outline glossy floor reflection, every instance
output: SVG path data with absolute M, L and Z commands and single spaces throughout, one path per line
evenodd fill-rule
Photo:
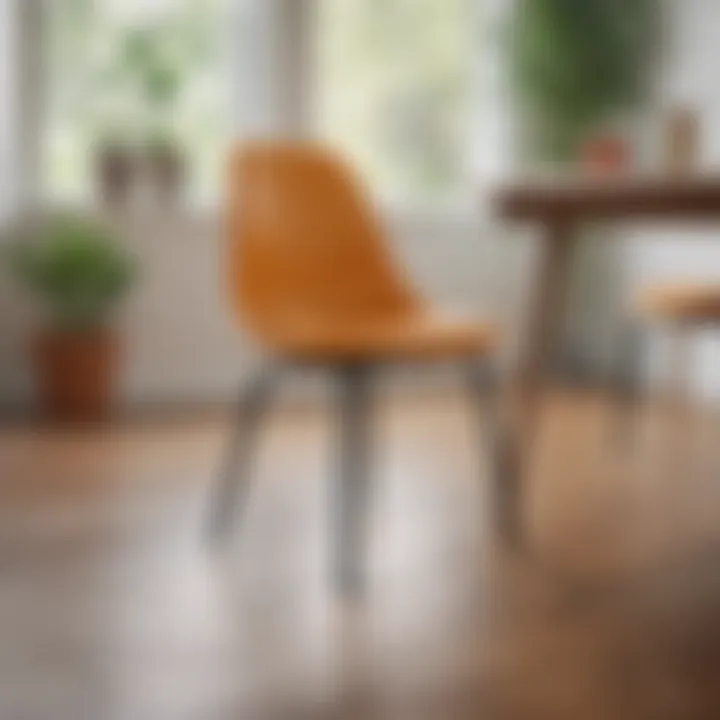
M 281 407 L 264 440 L 257 480 L 242 535 L 223 553 L 209 554 L 200 542 L 201 516 L 223 436 L 222 416 L 122 428 L 101 436 L 5 431 L 0 448 L 0 717 L 63 720 L 129 719 L 318 718 L 441 720 L 445 718 L 704 718 L 720 716 L 720 462 L 716 441 L 720 423 L 700 414 L 680 426 L 658 408 L 649 410 L 633 453 L 620 458 L 608 444 L 608 410 L 603 396 L 565 395 L 552 399 L 524 509 L 529 541 L 524 554 L 511 554 L 492 540 L 486 511 L 487 478 L 478 477 L 474 423 L 460 395 L 429 394 L 391 399 L 378 407 L 375 515 L 366 596 L 356 603 L 341 603 L 326 584 L 330 422 L 323 408 Z

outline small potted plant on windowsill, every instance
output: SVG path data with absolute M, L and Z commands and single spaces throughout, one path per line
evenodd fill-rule
M 95 222 L 81 216 L 63 215 L 41 222 L 31 231 L 24 233 L 11 244 L 10 257 L 13 273 L 37 305 L 43 321 L 34 339 L 32 353 L 42 409 L 47 416 L 56 421 L 98 422 L 107 419 L 111 413 L 120 354 L 120 341 L 112 322 L 115 310 L 129 290 L 135 275 L 133 262 L 119 246 L 110 232 Z
M 176 55 L 168 50 L 168 44 L 172 45 L 166 26 L 130 30 L 125 40 L 123 51 L 124 64 L 130 72 L 143 112 L 144 138 L 139 149 L 143 161 L 143 167 L 151 195 L 164 204 L 172 204 L 180 199 L 186 178 L 186 164 L 182 145 L 177 137 L 176 116 L 183 86 L 182 64 Z
M 104 205 L 116 208 L 127 206 L 137 180 L 137 170 L 133 147 L 130 142 L 117 136 L 108 135 L 95 142 L 93 157 L 96 184 L 101 201 Z
M 186 177 L 186 162 L 180 144 L 168 134 L 157 134 L 150 138 L 145 149 L 146 167 L 154 197 L 163 204 L 175 204 L 183 194 Z

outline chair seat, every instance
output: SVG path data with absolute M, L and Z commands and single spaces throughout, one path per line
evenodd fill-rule
M 365 320 L 355 324 L 315 327 L 308 325 L 294 327 L 292 331 L 282 333 L 283 339 L 277 345 L 280 352 L 295 359 L 323 362 L 367 362 L 387 360 L 447 360 L 486 354 L 495 349 L 497 336 L 495 328 L 488 324 L 430 314 L 418 314 L 400 319 Z
M 655 318 L 662 319 L 683 321 L 720 321 L 720 284 L 707 284 L 679 283 L 656 285 L 647 289 L 640 294 L 638 306 L 641 313 Z

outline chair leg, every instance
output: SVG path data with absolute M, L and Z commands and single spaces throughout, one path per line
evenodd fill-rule
M 478 446 L 486 448 L 490 461 L 491 483 L 491 502 L 492 520 L 501 539 L 513 545 L 519 541 L 521 530 L 521 503 L 522 499 L 519 451 L 510 424 L 503 415 L 500 399 L 500 384 L 498 374 L 489 360 L 483 364 L 473 361 L 468 368 L 468 376 L 472 401 L 479 413 L 480 424 L 485 440 Z
M 687 410 L 690 399 L 691 385 L 690 381 L 691 377 L 692 350 L 691 345 L 691 325 L 676 324 L 672 329 L 672 361 L 670 371 L 670 392 L 673 409 L 681 415 Z
M 692 391 L 692 363 L 693 359 L 692 336 L 693 327 L 689 324 L 677 323 L 671 329 L 671 357 L 669 399 L 667 410 L 669 423 L 668 428 L 671 434 L 668 440 L 669 446 L 677 442 L 678 457 L 688 452 L 691 446 L 690 441 L 693 434 Z
M 276 380 L 276 374 L 269 370 L 252 377 L 241 389 L 237 405 L 234 433 L 227 448 L 220 475 L 211 500 L 207 522 L 207 534 L 210 542 L 218 542 L 226 538 L 232 527 L 234 519 L 242 514 L 249 493 L 250 479 L 257 436 L 263 418 L 266 412 L 270 395 Z
M 613 447 L 624 451 L 630 448 L 634 443 L 637 433 L 638 413 L 642 400 L 642 369 L 644 337 L 644 329 L 638 325 L 631 325 L 624 330 L 621 342 L 621 360 L 615 380 L 615 411 L 612 426 L 613 433 L 612 442 Z
M 367 541 L 367 519 L 370 490 L 371 409 L 369 387 L 372 372 L 369 367 L 361 366 L 343 367 L 339 372 L 340 402 L 339 473 L 335 481 L 332 507 L 333 543 L 333 575 L 339 589 L 344 595 L 353 595 L 361 589 Z

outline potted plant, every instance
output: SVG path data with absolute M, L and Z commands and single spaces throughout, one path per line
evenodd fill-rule
M 146 168 L 149 181 L 155 197 L 163 203 L 172 203 L 178 200 L 183 193 L 186 177 L 186 164 L 184 155 L 178 142 L 174 141 L 169 135 L 156 135 L 149 140 L 145 149 Z
M 648 101 L 652 95 L 658 48 L 662 39 L 663 14 L 660 0 L 517 0 L 512 6 L 507 44 L 509 76 L 516 113 L 520 162 L 576 167 L 594 172 L 626 172 L 636 156 L 636 139 Z M 619 323 L 622 274 L 618 250 L 610 243 L 584 242 L 582 233 L 574 258 L 571 312 L 566 322 L 564 359 L 565 369 L 583 374 L 595 372 L 597 361 L 612 342 L 613 326 L 608 317 Z
M 130 288 L 135 273 L 132 261 L 119 246 L 110 232 L 95 222 L 81 216 L 65 215 L 51 218 L 11 244 L 11 267 L 16 277 L 38 306 L 43 323 L 33 342 L 33 359 L 37 374 L 38 388 L 43 411 L 51 418 L 61 421 L 99 421 L 107 418 L 111 412 L 120 354 L 120 342 L 112 324 L 114 312 Z
M 103 203 L 112 207 L 124 207 L 128 202 L 136 182 L 136 164 L 133 149 L 129 142 L 109 136 L 96 143 L 94 153 L 94 169 L 97 188 Z
M 614 145 L 619 137 L 618 120 L 632 120 L 649 95 L 661 17 L 661 4 L 656 0 L 583 0 L 519 0 L 514 5 L 509 46 L 510 74 L 517 108 L 523 121 L 520 128 L 524 133 L 524 150 L 531 160 L 575 162 L 583 159 L 583 150 L 598 137 L 612 135 Z
M 145 117 L 145 136 L 140 149 L 149 186 L 154 196 L 164 202 L 176 201 L 182 193 L 186 175 L 185 158 L 176 134 L 174 124 L 182 86 L 182 74 L 178 57 L 168 49 L 172 46 L 172 28 L 162 25 L 131 29 L 125 38 L 122 53 L 122 63 L 130 77 Z

